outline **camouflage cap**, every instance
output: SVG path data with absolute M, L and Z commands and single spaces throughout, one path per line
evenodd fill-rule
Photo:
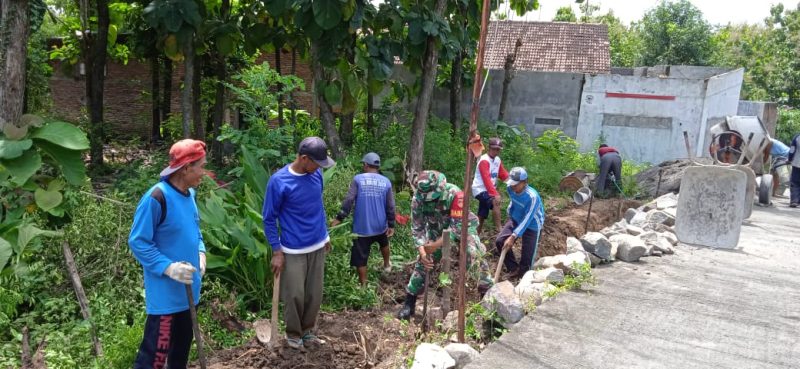
M 444 191 L 447 182 L 445 174 L 432 170 L 425 170 L 416 178 L 416 196 L 423 201 L 433 201 L 439 199 Z

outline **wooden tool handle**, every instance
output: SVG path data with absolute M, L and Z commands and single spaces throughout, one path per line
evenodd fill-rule
M 494 282 L 498 284 L 500 273 L 504 264 L 504 260 L 508 251 L 506 248 L 503 248 L 498 263 L 494 276 Z
M 279 273 L 275 275 L 273 283 L 272 308 L 271 313 L 271 336 L 270 340 L 274 342 L 277 340 L 278 332 L 278 320 L 279 304 L 280 282 L 281 275 Z

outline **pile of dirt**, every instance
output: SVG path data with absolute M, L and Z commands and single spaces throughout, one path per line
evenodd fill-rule
M 681 178 L 686 168 L 696 165 L 689 160 L 684 159 L 682 160 L 672 160 L 663 162 L 640 172 L 635 177 L 639 188 L 647 195 L 654 198 L 669 192 L 679 193 Z M 707 158 L 698 158 L 694 161 L 704 164 L 711 164 L 711 159 Z
M 209 360 L 208 369 L 258 368 L 263 369 L 297 369 L 304 368 L 327 369 L 350 368 L 392 368 L 397 361 L 403 359 L 395 357 L 403 344 L 413 350 L 414 335 L 410 330 L 415 329 L 410 325 L 405 325 L 395 319 L 386 316 L 383 311 L 346 311 L 334 313 L 321 313 L 318 322 L 319 337 L 327 343 L 309 348 L 303 352 L 290 348 L 282 343 L 272 350 L 260 344 L 254 339 L 246 345 L 214 353 Z
M 589 203 L 579 206 L 572 204 L 551 214 L 546 214 L 545 225 L 542 232 L 539 248 L 538 257 L 550 256 L 565 253 L 567 236 L 579 238 L 584 234 Z M 589 222 L 588 232 L 597 231 L 618 221 L 628 208 L 636 208 L 642 204 L 635 200 L 613 199 L 594 199 L 592 205 L 592 211 Z

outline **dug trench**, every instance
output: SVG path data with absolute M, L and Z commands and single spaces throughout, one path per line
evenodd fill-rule
M 378 288 L 380 303 L 371 309 L 356 311 L 350 310 L 319 314 L 317 334 L 327 343 L 300 352 L 282 345 L 273 349 L 263 346 L 254 338 L 243 346 L 209 353 L 209 369 L 255 368 L 265 369 L 314 368 L 319 369 L 348 368 L 395 368 L 401 366 L 412 355 L 418 341 L 441 341 L 454 338 L 454 331 L 442 332 L 441 325 L 432 328 L 428 336 L 421 336 L 421 320 L 422 296 L 418 298 L 416 318 L 408 323 L 399 321 L 394 315 L 400 308 L 405 295 L 405 285 L 414 263 L 410 263 L 382 276 Z M 547 214 L 539 246 L 539 257 L 555 255 L 566 252 L 566 237 L 581 237 L 584 233 L 588 204 L 582 206 L 570 205 Z M 628 207 L 637 207 L 641 204 L 635 200 L 598 199 L 593 202 L 588 231 L 597 231 L 617 221 Z M 430 290 L 429 311 L 441 315 L 442 290 Z M 480 300 L 473 282 L 468 279 L 467 286 L 467 305 L 471 305 Z M 468 339 L 468 343 L 480 348 L 487 343 L 485 339 L 478 340 Z M 458 269 L 458 259 L 453 252 L 452 276 Z M 454 290 L 451 295 L 451 307 L 456 310 L 457 296 Z M 496 266 L 497 257 L 488 256 L 491 271 Z M 487 248 L 493 247 L 493 239 L 483 238 Z M 518 243 L 513 250 L 517 256 L 520 252 Z

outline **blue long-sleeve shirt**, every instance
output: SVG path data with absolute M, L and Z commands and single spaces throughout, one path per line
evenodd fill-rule
M 525 190 L 518 194 L 512 190 L 511 185 L 507 189 L 510 200 L 508 211 L 509 216 L 516 225 L 512 233 L 518 238 L 528 229 L 535 231 L 539 230 L 543 226 L 545 218 L 544 211 L 544 207 L 538 192 L 530 186 L 526 186 Z
M 161 181 L 145 193 L 140 200 L 136 210 L 128 242 L 134 256 L 142 265 L 144 272 L 145 300 L 147 314 L 156 315 L 171 314 L 189 309 L 184 285 L 166 276 L 164 272 L 172 262 L 185 261 L 193 265 L 197 270 L 193 278 L 193 296 L 196 304 L 200 302 L 201 280 L 199 261 L 199 253 L 206 251 L 199 228 L 200 220 L 195 201 L 195 191 L 190 188 L 188 193 L 183 193 L 165 181 Z M 157 197 L 164 198 L 166 213 L 162 220 L 162 206 Z
M 290 170 L 290 164 L 285 166 L 272 175 L 268 183 L 262 210 L 264 233 L 273 251 L 281 250 L 287 253 L 305 253 L 314 251 L 322 247 L 328 238 L 325 209 L 323 203 L 323 179 L 321 170 L 308 174 L 298 174 Z
M 395 202 L 391 182 L 384 176 L 377 173 L 362 173 L 355 176 L 351 183 L 350 188 L 342 204 L 341 210 L 337 216 L 338 221 L 344 220 L 355 206 L 352 231 L 359 236 L 372 236 L 385 233 L 388 228 L 394 228 L 395 220 Z

